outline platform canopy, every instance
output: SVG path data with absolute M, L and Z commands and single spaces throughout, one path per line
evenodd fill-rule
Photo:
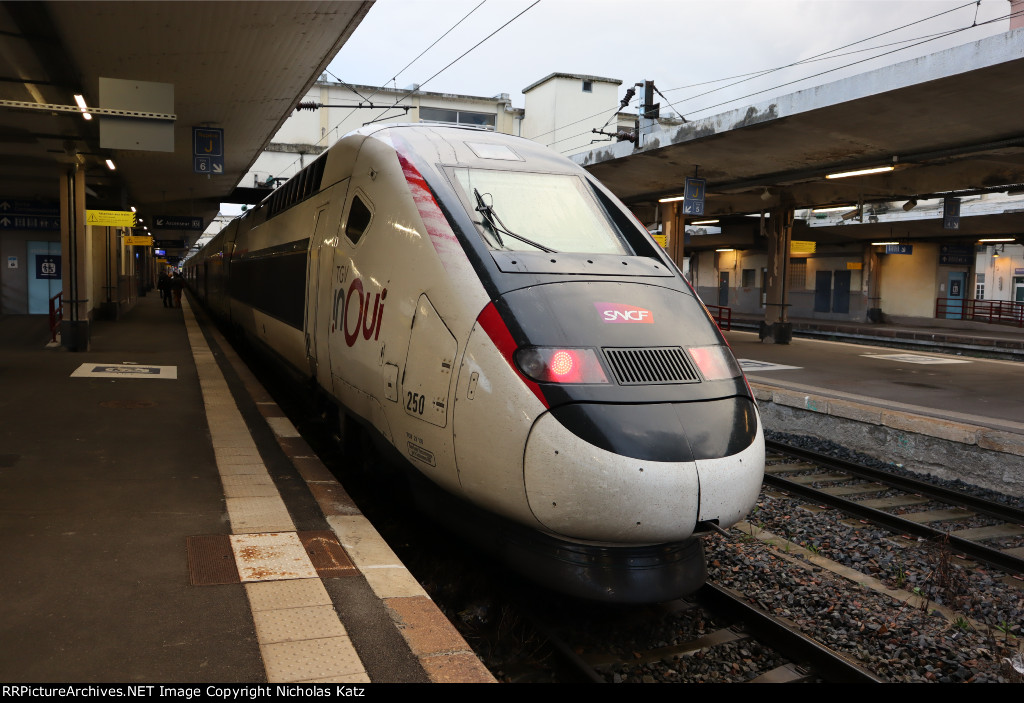
M 1 2 L 0 12 L 0 200 L 57 199 L 59 174 L 76 163 L 87 171 L 87 208 L 118 211 L 134 205 L 147 223 L 164 215 L 186 224 L 201 218 L 205 227 L 217 213 L 221 202 L 236 201 L 235 186 L 367 13 L 373 2 L 317 2 L 296 0 L 257 2 L 94 2 L 79 0 L 72 2 Z M 137 118 L 96 114 L 86 121 L 79 110 L 60 110 L 77 104 L 74 95 L 82 95 L 88 107 L 103 108 L 100 86 L 104 77 L 137 84 L 141 103 L 147 107 L 151 98 L 143 93 L 156 84 L 154 106 L 135 109 L 169 117 Z M 171 151 L 148 151 L 109 146 L 100 123 L 106 119 L 149 126 L 171 125 Z M 209 173 L 195 173 L 193 134 L 194 127 L 222 130 L 222 159 L 207 163 Z M 159 237 L 186 239 L 186 249 L 202 232 L 187 228 L 154 233 Z M 171 86 L 173 97 L 167 110 L 166 87 Z M 109 170 L 105 160 L 111 160 L 117 170 Z
M 785 203 L 797 209 L 841 205 L 856 206 L 903 200 L 1024 189 L 1024 28 L 944 51 L 661 130 L 639 149 L 624 141 L 572 157 L 645 217 L 652 216 L 658 199 L 683 194 L 684 178 L 698 176 L 707 180 L 704 216 L 722 218 L 724 232 L 750 229 L 741 216 Z M 943 230 L 940 219 L 911 220 L 899 225 L 899 236 L 941 238 L 1024 232 L 1024 212 L 961 219 L 960 231 Z M 866 213 L 863 224 L 812 229 L 819 240 L 849 241 L 890 237 L 892 223 L 870 224 Z M 827 174 L 891 165 L 894 171 L 873 175 L 828 180 Z

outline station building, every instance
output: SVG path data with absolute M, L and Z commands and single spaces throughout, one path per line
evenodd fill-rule
M 488 97 L 425 91 L 417 83 L 403 88 L 353 85 L 330 80 L 325 73 L 300 101 L 300 106 L 286 121 L 243 180 L 243 184 L 258 188 L 271 188 L 285 181 L 347 133 L 370 123 L 427 123 L 466 126 L 529 138 L 564 154 L 572 154 L 592 148 L 594 140 L 608 140 L 590 130 L 616 131 L 621 128 L 632 129 L 636 114 L 618 113 L 620 80 L 579 74 L 553 73 L 523 89 L 525 108 L 514 108 L 508 92 Z

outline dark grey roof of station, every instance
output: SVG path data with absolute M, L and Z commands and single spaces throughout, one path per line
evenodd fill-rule
M 221 202 L 231 202 L 232 191 L 304 94 L 352 34 L 373 2 L 279 1 L 255 2 L 110 2 L 81 0 L 74 2 L 0 2 L 0 28 L 4 49 L 0 54 L 0 100 L 41 105 L 75 106 L 74 94 L 82 94 L 90 107 L 100 107 L 99 78 L 173 84 L 173 152 L 103 149 L 98 118 L 86 122 L 79 113 L 16 108 L 0 103 L 0 198 L 57 197 L 59 173 L 76 163 L 85 170 L 89 209 L 118 209 L 134 204 L 141 213 L 214 218 Z M 205 126 L 224 129 L 224 171 L 219 175 L 193 173 L 192 128 Z M 113 158 L 117 171 L 109 171 L 104 159 Z

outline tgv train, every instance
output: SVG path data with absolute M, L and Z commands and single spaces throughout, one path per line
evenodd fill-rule
M 700 535 L 742 520 L 759 496 L 764 466 L 763 431 L 750 387 L 716 325 L 676 266 L 616 198 L 582 168 L 529 140 L 479 130 L 422 125 L 367 127 L 347 135 L 251 210 L 230 224 L 185 265 L 190 286 L 213 313 L 263 343 L 310 381 L 403 463 L 434 512 L 455 520 L 466 536 L 485 542 L 519 570 L 548 586 L 581 597 L 612 602 L 658 602 L 696 591 L 707 575 Z

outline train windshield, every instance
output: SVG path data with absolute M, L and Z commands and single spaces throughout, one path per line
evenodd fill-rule
M 573 175 L 552 174 L 463 168 L 454 168 L 453 172 L 472 208 L 470 214 L 492 249 L 511 251 L 529 251 L 631 255 L 624 242 L 580 178 Z

